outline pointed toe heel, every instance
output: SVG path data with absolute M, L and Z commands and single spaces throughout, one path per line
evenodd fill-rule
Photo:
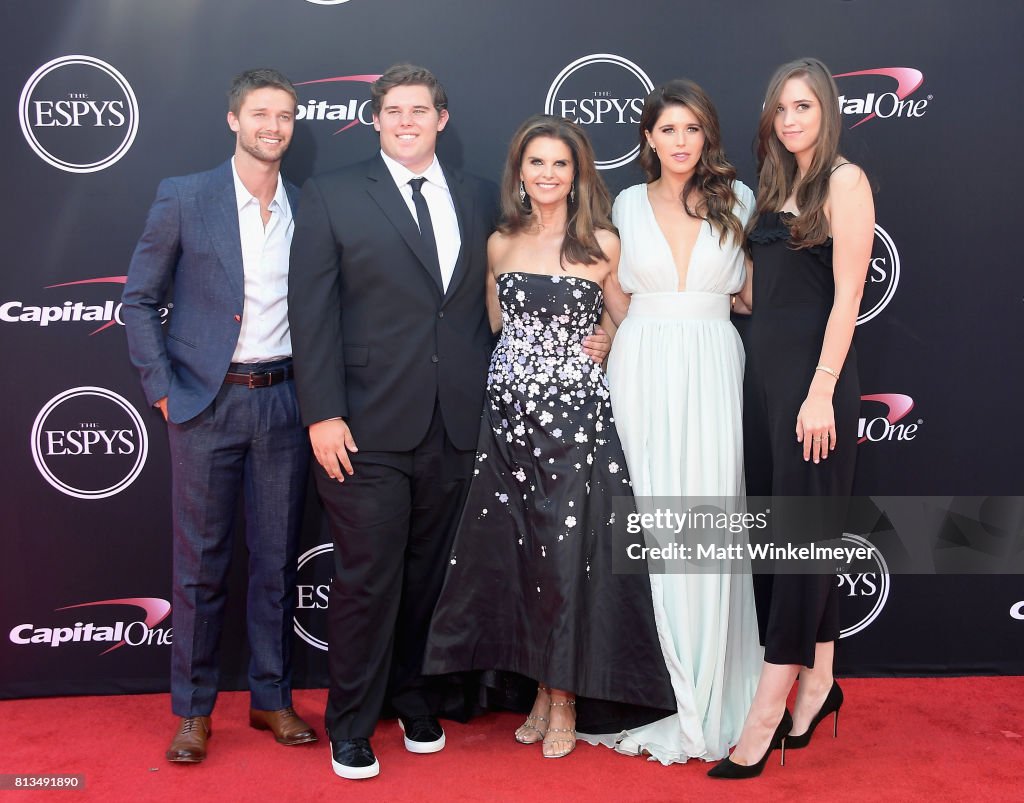
M 833 737 L 837 739 L 838 731 L 838 719 L 839 711 L 844 701 L 844 695 L 837 682 L 833 681 L 833 684 L 821 708 L 812 720 L 806 732 L 796 736 L 788 736 L 787 741 L 790 749 L 801 749 L 807 747 L 818 724 L 832 713 L 834 718 L 833 725 Z
M 786 709 L 765 753 L 757 763 L 750 765 L 742 765 L 732 762 L 728 756 L 709 770 L 707 776 L 714 778 L 732 780 L 737 780 L 753 778 L 759 776 L 763 771 L 771 752 L 776 748 L 780 749 L 780 766 L 784 766 L 785 760 L 785 749 L 789 731 L 792 727 L 792 717 Z

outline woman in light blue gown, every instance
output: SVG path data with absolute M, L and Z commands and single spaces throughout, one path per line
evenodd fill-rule
M 613 218 L 623 243 L 618 282 L 631 297 L 628 313 L 617 333 L 607 367 L 613 407 L 636 497 L 672 497 L 678 500 L 714 497 L 737 506 L 743 505 L 742 412 L 743 347 L 730 319 L 732 298 L 746 278 L 741 235 L 754 206 L 752 191 L 737 179 L 722 150 L 717 115 L 705 93 L 694 83 L 676 79 L 653 91 L 646 100 L 640 123 L 642 140 L 640 160 L 649 180 L 622 191 L 614 203 Z M 645 753 L 665 764 L 696 758 L 720 760 L 737 741 L 757 680 L 761 659 L 751 579 L 727 561 L 710 566 L 704 561 L 700 570 L 677 561 L 670 572 L 650 576 L 658 634 L 676 698 L 677 714 L 634 730 L 584 738 L 632 754 Z

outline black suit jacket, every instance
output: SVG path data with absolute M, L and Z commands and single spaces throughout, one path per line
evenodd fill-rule
M 488 365 L 493 342 L 485 310 L 486 244 L 497 216 L 495 185 L 441 166 L 456 208 L 462 246 L 449 288 L 444 294 L 428 267 L 417 225 L 380 155 L 371 160 L 308 180 L 303 188 L 294 231 L 290 261 L 289 312 L 297 390 L 304 424 L 344 416 L 361 451 L 407 451 L 418 445 L 427 431 L 437 399 L 449 437 L 459 449 L 475 449 Z

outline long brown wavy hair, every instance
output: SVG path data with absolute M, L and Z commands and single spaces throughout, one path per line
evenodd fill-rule
M 534 115 L 527 119 L 514 135 L 509 148 L 501 186 L 501 220 L 497 229 L 503 234 L 509 235 L 522 232 L 533 224 L 532 211 L 529 196 L 524 203 L 519 197 L 521 164 L 526 149 L 531 141 L 539 137 L 547 137 L 561 140 L 571 151 L 574 170 L 575 201 L 567 198 L 568 210 L 566 230 L 560 253 L 560 263 L 592 265 L 608 258 L 598 243 L 595 230 L 600 229 L 616 232 L 611 220 L 611 197 L 596 168 L 593 148 L 582 128 L 567 119 L 548 115 Z
M 791 240 L 795 249 L 823 244 L 829 237 L 829 222 L 824 213 L 824 206 L 828 196 L 830 174 L 839 155 L 841 124 L 837 87 L 827 66 L 817 58 L 803 58 L 780 66 L 769 82 L 759 123 L 756 149 L 759 179 L 755 212 L 747 226 L 750 231 L 762 213 L 780 211 L 796 185 L 795 201 L 800 213 L 790 223 Z M 775 133 L 775 119 L 780 97 L 786 82 L 793 78 L 804 79 L 820 105 L 821 123 L 810 166 L 802 180 L 798 176 L 798 167 L 794 156 L 785 147 Z
M 686 79 L 674 79 L 653 90 L 646 98 L 639 124 L 641 149 L 638 159 L 650 183 L 660 178 L 662 172 L 660 159 L 647 141 L 646 134 L 654 130 L 663 111 L 670 106 L 677 105 L 689 108 L 704 130 L 705 140 L 699 161 L 692 175 L 685 184 L 680 199 L 686 214 L 692 218 L 707 219 L 719 232 L 721 245 L 731 232 L 738 243 L 743 239 L 743 224 L 733 210 L 738 198 L 732 186 L 736 176 L 736 169 L 726 159 L 721 139 L 721 131 L 717 112 L 709 97 L 696 83 Z M 690 199 L 695 193 L 699 199 L 691 208 Z

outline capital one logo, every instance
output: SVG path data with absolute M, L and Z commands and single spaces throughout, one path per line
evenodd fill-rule
M 839 105 L 842 115 L 858 119 L 850 128 L 855 128 L 877 118 L 916 118 L 923 117 L 933 96 L 911 98 L 924 82 L 924 74 L 915 68 L 903 67 L 889 67 L 864 70 L 834 75 L 843 91 L 839 98 Z
M 891 237 L 882 227 L 875 224 L 875 235 L 861 302 L 861 310 L 857 320 L 857 325 L 863 324 L 877 317 L 891 301 L 899 284 L 901 267 L 899 254 Z
M 47 327 L 84 322 L 94 326 L 88 335 L 95 335 L 116 325 L 124 326 L 121 301 L 108 297 L 104 298 L 105 293 L 94 298 L 80 296 L 73 300 L 65 300 L 61 303 L 35 304 L 20 300 L 0 301 L 0 321 L 5 323 L 26 324 L 41 327 Z M 48 285 L 43 289 L 48 290 L 71 287 L 87 287 L 108 289 L 113 284 L 118 296 L 126 280 L 126 276 L 110 276 L 78 280 Z M 158 310 L 162 321 L 166 321 L 173 304 L 169 303 Z M 98 295 L 93 291 L 86 291 L 85 296 Z
M 139 105 L 131 86 L 121 73 L 110 64 L 91 56 L 69 55 L 52 60 L 38 68 L 26 82 L 19 99 L 19 118 L 23 134 L 30 147 L 45 162 L 59 169 L 74 173 L 89 173 L 105 169 L 120 160 L 132 146 L 139 127 Z
M 915 403 L 910 396 L 902 394 L 873 394 L 861 396 L 862 412 L 858 425 L 858 443 L 887 441 L 900 442 L 912 441 L 917 435 L 920 427 L 924 422 L 920 419 L 905 421 L 906 416 L 914 409 Z
M 144 468 L 148 452 L 148 434 L 139 412 L 123 397 L 105 388 L 84 386 L 67 390 L 55 396 L 44 405 L 33 423 L 30 442 L 33 459 L 44 479 L 56 489 L 72 497 L 88 500 L 102 499 L 119 493 L 132 484 Z
M 868 627 L 878 618 L 885 606 L 890 592 L 890 576 L 886 561 L 879 550 L 861 536 L 845 533 L 841 540 L 855 548 L 867 548 L 872 556 L 869 560 L 871 565 L 862 567 L 863 571 L 836 575 L 842 602 L 840 607 L 843 623 L 839 638 L 846 638 L 862 631 Z
M 105 655 L 126 646 L 167 645 L 172 644 L 172 629 L 156 627 L 164 621 L 171 611 L 171 603 L 161 598 L 118 598 L 76 604 L 55 609 L 55 613 L 86 608 L 117 606 L 141 609 L 143 615 L 127 616 L 121 611 L 100 621 L 80 621 L 88 618 L 81 612 L 74 614 L 79 621 L 59 623 L 52 622 L 42 625 L 32 622 L 15 625 L 9 632 L 9 641 L 16 645 L 45 645 L 51 648 L 57 648 L 68 644 L 85 643 L 113 644 L 99 654 Z
M 358 98 L 352 96 L 352 84 L 371 84 L 379 78 L 380 74 L 359 74 L 331 77 L 295 83 L 295 87 L 310 87 L 310 90 L 302 90 L 303 94 L 308 92 L 311 97 L 299 101 L 296 112 L 296 119 L 310 121 L 339 121 L 340 127 L 332 133 L 338 134 L 360 124 L 367 126 L 372 125 L 372 100 L 366 96 L 365 92 Z
M 652 81 L 638 65 L 620 56 L 609 54 L 592 54 L 573 61 L 556 76 L 548 91 L 544 108 L 546 114 L 567 118 L 584 127 L 595 149 L 597 169 L 602 170 L 617 168 L 633 160 L 639 152 L 638 127 L 645 97 L 654 89 Z
M 333 562 L 333 544 L 325 543 L 314 547 L 299 556 L 297 563 L 296 602 L 294 617 L 294 629 L 297 635 L 310 645 L 322 651 L 327 651 L 327 617 L 328 595 L 334 567 Z
M 339 5 L 347 2 L 350 0 L 305 0 L 308 2 L 319 5 Z

